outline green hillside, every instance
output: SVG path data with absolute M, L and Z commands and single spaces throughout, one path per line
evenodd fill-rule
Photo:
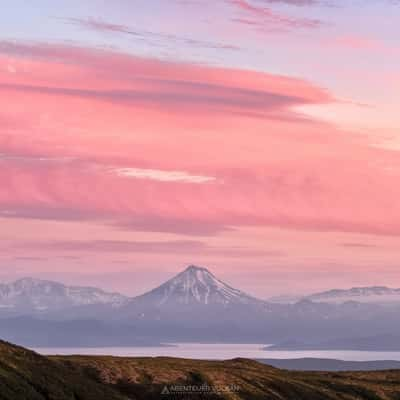
M 240 399 L 259 400 L 263 399 L 280 400 L 357 400 L 400 399 L 400 371 L 331 373 L 315 372 L 292 372 L 276 369 L 250 360 L 240 359 L 225 361 L 204 361 L 168 358 L 130 358 L 79 356 L 61 357 L 62 356 L 44 357 L 23 348 L 0 341 L 0 400 L 67 400 L 188 399 Z
M 72 369 L 55 360 L 50 360 L 31 351 L 0 341 L 0 400 L 65 400 L 121 400 L 126 398 L 104 385 L 91 380 L 81 375 Z

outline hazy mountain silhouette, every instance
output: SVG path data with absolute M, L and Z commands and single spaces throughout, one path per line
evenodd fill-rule
M 395 303 L 358 302 L 354 301 L 336 302 L 315 301 L 309 298 L 288 304 L 278 304 L 258 299 L 223 282 L 205 268 L 192 265 L 148 293 L 132 298 L 94 288 L 80 287 L 69 287 L 55 282 L 26 279 L 0 286 L 0 334 L 9 340 L 28 345 L 47 345 L 68 346 L 81 345 L 108 346 L 164 343 L 182 341 L 264 343 L 310 345 L 318 344 L 326 349 L 330 346 L 338 350 L 343 345 L 347 349 L 361 347 L 366 333 L 375 340 L 369 342 L 368 349 L 382 350 L 388 347 L 382 337 L 400 337 L 399 305 Z M 375 288 L 362 293 L 384 293 L 386 290 Z M 391 348 L 397 347 L 395 339 Z
M 215 305 L 248 304 L 260 304 L 262 301 L 231 287 L 217 278 L 206 268 L 190 265 L 183 271 L 174 277 L 158 287 L 142 295 L 135 298 L 131 301 L 159 307 L 186 305 L 206 305 L 210 306 Z
M 0 309 L 12 313 L 40 313 L 73 307 L 93 305 L 109 305 L 113 307 L 118 307 L 125 303 L 129 298 L 118 293 L 110 293 L 94 287 L 72 286 L 67 286 L 58 282 L 29 278 L 24 278 L 7 284 L 0 284 Z

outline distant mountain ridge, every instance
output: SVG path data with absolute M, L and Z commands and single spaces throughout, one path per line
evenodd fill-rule
M 52 344 L 59 346 L 77 346 L 81 345 L 116 346 L 123 344 L 148 344 L 188 342 L 253 343 L 279 343 L 297 340 L 301 343 L 321 344 L 337 348 L 339 339 L 345 335 L 355 339 L 346 344 L 346 349 L 365 347 L 365 341 L 361 340 L 365 333 L 379 338 L 367 345 L 370 350 L 386 348 L 380 339 L 382 334 L 400 338 L 400 322 L 398 318 L 400 302 L 381 300 L 386 298 L 397 299 L 397 290 L 377 287 L 345 291 L 335 290 L 309 296 L 298 301 L 276 303 L 258 299 L 226 284 L 205 268 L 192 265 L 154 289 L 134 298 L 89 287 L 68 286 L 55 282 L 26 278 L 0 287 L 0 336 L 11 341 L 31 346 L 44 346 Z M 373 301 L 361 301 L 366 297 L 380 299 Z
M 364 303 L 400 303 L 400 289 L 396 289 L 383 286 L 371 286 L 369 287 L 355 287 L 348 289 L 335 289 L 313 294 L 305 297 L 308 300 L 316 302 L 325 302 L 342 303 L 348 301 L 354 301 Z
M 23 278 L 7 284 L 0 284 L 0 310 L 11 312 L 39 312 L 46 313 L 54 310 L 71 309 L 79 307 L 83 309 L 92 306 L 101 306 L 119 308 L 129 304 L 139 304 L 158 308 L 185 305 L 201 305 L 205 306 L 241 304 L 255 304 L 264 302 L 226 284 L 214 276 L 210 271 L 203 267 L 189 265 L 186 269 L 158 287 L 143 294 L 135 297 L 130 297 L 117 293 L 108 292 L 94 287 L 76 286 L 68 286 L 58 282 L 31 278 Z
M 379 335 L 367 336 L 349 337 L 339 338 L 332 340 L 304 342 L 297 340 L 293 340 L 285 341 L 271 346 L 267 346 L 263 349 L 270 351 L 309 351 L 338 350 L 374 351 L 391 352 L 396 352 L 400 351 L 400 334 L 380 334 Z
M 129 298 L 118 293 L 110 293 L 94 287 L 72 286 L 67 286 L 58 282 L 29 278 L 23 278 L 7 284 L 0 284 L 0 309 L 14 311 L 33 311 L 37 312 L 61 309 L 78 306 L 83 306 L 99 304 L 106 304 L 115 307 L 119 307 L 127 301 Z
M 400 288 L 392 288 L 384 286 L 365 286 L 363 287 L 354 287 L 347 289 L 332 289 L 303 296 L 289 295 L 284 295 L 274 296 L 268 299 L 269 302 L 276 304 L 294 304 L 303 301 L 309 301 L 321 303 L 341 304 L 347 302 L 352 302 L 376 304 L 400 304 Z
M 0 311 L 21 311 L 44 312 L 58 309 L 89 306 L 110 306 L 114 308 L 119 308 L 132 303 L 143 304 L 159 307 L 164 307 L 182 305 L 210 305 L 230 305 L 295 304 L 304 302 L 340 304 L 348 302 L 385 304 L 400 303 L 400 289 L 391 288 L 383 286 L 355 287 L 348 289 L 334 289 L 316 293 L 306 296 L 276 296 L 268 300 L 262 300 L 250 295 L 230 286 L 219 279 L 206 268 L 190 264 L 187 268 L 159 286 L 141 295 L 134 297 L 130 297 L 114 292 L 109 292 L 95 287 L 77 286 L 70 286 L 54 281 L 29 278 L 23 278 L 10 283 L 0 283 Z

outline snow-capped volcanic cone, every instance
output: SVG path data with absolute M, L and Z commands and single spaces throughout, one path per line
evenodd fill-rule
M 244 293 L 226 284 L 217 278 L 209 271 L 206 268 L 190 265 L 183 271 L 160 286 L 134 299 L 142 304 L 162 307 L 170 305 L 219 305 L 254 304 L 262 303 L 262 301 Z

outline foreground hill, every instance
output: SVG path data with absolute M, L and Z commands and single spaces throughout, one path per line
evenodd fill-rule
M 15 346 L 5 342 L 0 341 L 0 400 L 73 400 L 77 399 L 82 400 L 121 400 L 126 398 L 104 385 L 79 375 L 76 371 L 60 362 L 46 358 L 24 348 Z
M 196 399 L 205 398 L 213 400 L 219 399 L 280 400 L 333 400 L 337 399 L 358 400 L 400 399 L 400 371 L 330 373 L 304 372 L 292 372 L 281 370 L 249 360 L 241 359 L 226 361 L 206 361 L 166 358 L 131 358 L 76 356 L 64 357 L 58 356 L 44 357 L 22 348 L 0 341 L 0 400 L 85 400 L 170 399 L 185 398 Z M 202 393 L 197 393 L 200 387 Z

